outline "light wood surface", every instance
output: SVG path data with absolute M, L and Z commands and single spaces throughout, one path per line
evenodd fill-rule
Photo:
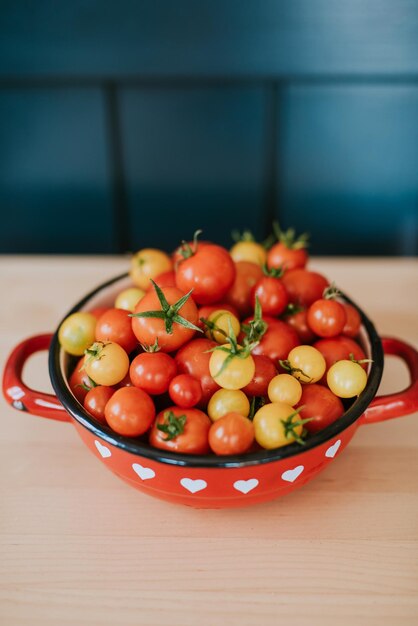
M 1 402 L 0 453 L 0 625 L 79 625 L 172 624 L 186 626 L 267 624 L 352 625 L 398 625 L 418 623 L 418 415 L 361 428 L 347 450 L 315 481 L 284 499 L 249 509 L 212 511 L 193 510 L 154 500 L 128 487 L 109 472 L 85 449 L 72 426 L 16 412 Z M 2 363 L 13 346 L 28 335 L 53 330 L 72 304 L 98 283 L 123 271 L 128 262 L 124 258 L 4 257 L 0 259 L 2 305 L 0 331 Z M 311 265 L 328 275 L 368 312 L 381 334 L 392 334 L 418 346 L 418 266 L 414 260 L 316 259 Z M 49 391 L 46 354 L 35 356 L 27 366 L 26 379 L 32 386 Z M 381 391 L 393 391 L 407 384 L 406 368 L 395 359 L 388 359 Z

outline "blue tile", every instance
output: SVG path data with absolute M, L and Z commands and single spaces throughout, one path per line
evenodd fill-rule
M 287 225 L 294 224 L 298 229 L 311 231 L 313 242 L 312 249 L 315 253 L 340 254 L 416 254 L 418 250 L 418 87 L 368 86 L 353 87 L 292 87 L 284 94 L 281 112 L 281 132 L 277 142 L 281 153 L 278 175 L 280 186 L 279 204 L 283 221 Z
M 263 92 L 255 88 L 225 88 L 215 89 L 152 89 L 144 91 L 132 89 L 123 90 L 120 95 L 125 164 L 131 219 L 132 249 L 151 244 L 172 248 L 199 228 L 204 230 L 203 237 L 230 244 L 231 229 L 248 227 L 261 237 L 263 231 L 264 119 L 265 102 Z
M 113 251 L 112 212 L 103 100 L 99 91 L 94 89 L 50 89 L 44 90 L 28 89 L 0 90 L 0 210 L 3 217 L 0 239 L 0 252 L 108 252 Z

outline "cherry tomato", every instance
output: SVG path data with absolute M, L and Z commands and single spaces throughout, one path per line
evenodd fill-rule
M 228 311 L 233 315 L 238 318 L 239 316 L 237 309 L 233 306 L 227 303 L 223 302 L 224 303 L 220 303 L 213 305 L 209 305 L 198 308 L 198 312 L 199 320 L 198 325 L 201 329 L 205 330 L 206 329 L 205 325 L 201 322 L 201 318 L 206 319 L 214 312 L 220 310 Z
M 83 404 L 88 413 L 94 417 L 98 421 L 103 424 L 107 424 L 105 417 L 105 406 L 115 392 L 115 391 L 112 387 L 102 386 L 95 386 L 85 396 Z
M 265 356 L 269 358 L 274 362 L 286 359 L 288 354 L 292 349 L 300 344 L 299 338 L 295 330 L 282 321 L 266 317 L 262 319 L 267 322 L 268 326 L 267 330 L 261 339 L 258 345 L 253 349 L 252 354 Z
M 78 312 L 67 317 L 60 326 L 58 333 L 59 342 L 62 348 L 69 354 L 77 356 L 81 356 L 88 347 L 94 342 L 96 325 L 97 321 L 96 317 L 90 313 Z
M 207 319 L 206 330 L 205 334 L 210 339 L 219 343 L 224 343 L 229 334 L 230 330 L 229 324 L 231 325 L 234 335 L 237 336 L 240 331 L 240 323 L 238 318 L 226 310 L 216 310 L 211 313 Z
M 139 251 L 132 257 L 130 275 L 132 280 L 136 286 L 143 290 L 147 290 L 151 279 L 153 279 L 162 273 L 167 272 L 173 269 L 173 263 L 169 256 L 161 250 L 149 248 L 146 248 Z
M 254 441 L 254 426 L 250 420 L 238 413 L 231 412 L 217 420 L 211 427 L 209 431 L 209 445 L 213 452 L 218 455 L 227 455 L 242 454 L 250 449 Z
M 97 319 L 99 319 L 99 317 L 109 310 L 110 307 L 96 307 L 92 309 L 87 312 L 94 316 Z
M 327 382 L 330 389 L 335 395 L 341 398 L 351 398 L 360 394 L 366 386 L 367 382 L 367 375 L 361 365 L 350 360 L 341 360 L 333 364 L 328 371 L 327 376 Z
M 164 393 L 168 390 L 170 383 L 177 373 L 177 368 L 175 360 L 167 354 L 160 352 L 143 352 L 134 358 L 130 366 L 129 373 L 132 382 L 134 386 L 142 389 L 151 395 L 159 395 Z
M 154 281 L 160 288 L 169 287 L 176 287 L 175 273 L 172 269 L 171 271 L 164 272 L 155 277 Z M 148 286 L 148 291 L 153 289 L 152 283 Z
M 267 253 L 264 247 L 260 244 L 254 241 L 239 241 L 230 249 L 230 254 L 235 263 L 242 262 L 250 262 L 262 266 L 267 262 Z
M 219 389 L 219 390 L 215 392 L 209 401 L 207 410 L 208 414 L 212 421 L 215 421 L 229 413 L 238 413 L 244 417 L 248 417 L 250 410 L 250 404 L 248 399 L 244 392 L 240 390 Z
M 194 241 L 189 241 L 185 243 L 184 242 L 173 252 L 172 256 L 174 267 L 176 268 L 180 262 L 203 247 L 210 245 L 215 245 L 209 241 L 195 239 Z
M 268 387 L 268 396 L 271 402 L 283 402 L 292 406 L 297 405 L 302 395 L 302 386 L 298 380 L 295 377 L 288 374 L 279 374 L 270 380 Z
M 173 406 L 160 412 L 157 417 L 150 432 L 149 442 L 153 446 L 160 449 L 172 451 L 185 454 L 206 454 L 209 450 L 208 435 L 211 424 L 209 417 L 200 410 L 193 408 L 189 409 Z
M 303 430 L 303 424 L 300 423 L 300 419 L 294 408 L 290 404 L 279 402 L 273 402 L 265 405 L 258 410 L 255 415 L 253 421 L 256 442 L 265 449 L 273 449 L 287 445 L 297 440 L 301 437 Z
M 343 415 L 344 411 L 344 407 L 340 399 L 324 386 L 316 384 L 302 386 L 302 396 L 297 405 L 303 407 L 299 414 L 301 419 L 311 419 L 305 425 L 306 430 L 311 433 L 315 433 L 323 429 L 335 421 Z
M 142 390 L 135 387 L 124 387 L 116 391 L 107 403 L 105 409 L 105 417 L 108 424 L 114 431 L 121 435 L 129 437 L 136 437 L 141 435 L 149 429 L 155 417 L 155 409 L 153 401 L 147 393 Z
M 250 315 L 252 311 L 252 299 L 251 297 L 252 291 L 257 282 L 263 277 L 263 272 L 260 266 L 252 262 L 246 261 L 240 261 L 235 263 L 236 273 L 235 280 L 232 286 L 226 296 L 226 301 L 235 307 L 241 317 Z
M 139 301 L 146 293 L 141 289 L 133 287 L 126 289 L 119 293 L 116 298 L 114 306 L 118 309 L 122 309 L 130 312 L 134 311 L 136 305 Z
M 90 379 L 86 372 L 84 368 L 84 356 L 79 359 L 69 379 L 69 386 L 73 394 L 80 404 L 83 404 L 85 397 L 90 389 L 94 387 L 95 383 Z
M 129 359 L 125 350 L 118 344 L 111 342 L 96 342 L 87 349 L 84 361 L 84 367 L 87 375 L 95 381 L 98 385 L 111 386 L 115 385 L 124 379 L 129 370 Z
M 294 348 L 288 355 L 287 362 L 289 364 L 291 375 L 301 382 L 308 384 L 314 383 L 321 379 L 326 369 L 326 362 L 320 351 L 309 345 L 302 345 Z
M 312 343 L 316 337 L 312 330 L 308 325 L 307 320 L 307 313 L 306 309 L 303 309 L 291 314 L 284 317 L 284 321 L 296 331 L 298 335 L 301 342 L 305 344 Z
M 314 302 L 308 309 L 307 318 L 308 323 L 313 332 L 320 337 L 327 338 L 338 336 L 342 331 L 346 322 L 346 312 L 342 304 L 335 300 L 323 298 Z
M 264 315 L 276 316 L 281 314 L 285 309 L 288 303 L 288 297 L 286 289 L 280 279 L 269 276 L 263 276 L 256 284 L 252 293 L 252 301 L 255 306 L 255 298 L 258 297 Z
M 169 387 L 169 394 L 172 401 L 178 406 L 182 408 L 191 408 L 199 404 L 202 398 L 202 388 L 199 380 L 187 374 L 181 374 L 174 377 L 171 381 Z
M 139 342 L 146 345 L 154 345 L 157 339 L 160 350 L 167 352 L 171 352 L 176 350 L 192 338 L 195 332 L 193 329 L 184 327 L 182 324 L 175 321 L 175 317 L 172 317 L 172 325 L 171 332 L 167 331 L 165 320 L 157 317 L 132 317 L 132 329 Z M 155 290 L 147 293 L 136 306 L 134 316 L 140 313 L 146 313 L 152 311 L 162 311 L 163 307 Z M 178 315 L 191 324 L 196 325 L 198 318 L 198 314 L 197 307 L 190 296 L 178 311 Z M 175 305 L 185 294 L 177 288 L 169 287 L 164 287 L 162 292 L 166 300 L 169 305 Z
M 287 291 L 290 301 L 294 303 L 299 304 L 305 307 L 309 307 L 316 300 L 322 298 L 322 294 L 329 284 L 325 277 L 318 273 L 301 268 L 298 268 L 287 271 L 283 276 L 282 281 Z
M 355 360 L 362 360 L 366 358 L 366 356 L 361 347 L 352 339 L 344 336 L 340 336 L 332 339 L 322 339 L 314 343 L 314 347 L 321 352 L 326 362 L 326 371 L 337 361 L 350 358 L 350 354 L 353 354 Z M 363 369 L 367 370 L 367 364 L 362 364 Z M 326 379 L 325 375 L 321 381 L 325 383 Z
M 359 333 L 361 325 L 361 318 L 360 314 L 357 309 L 353 306 L 345 302 L 344 306 L 346 315 L 346 322 L 342 330 L 342 334 L 346 336 L 351 338 L 355 338 Z
M 181 261 L 178 265 L 176 275 L 176 281 L 177 287 L 185 292 L 193 289 L 193 299 L 198 303 L 203 305 L 215 303 L 223 298 L 227 293 L 233 284 L 235 279 L 235 265 L 227 250 L 218 245 L 207 245 L 205 246 L 199 246 L 196 253 Z
M 276 376 L 277 370 L 271 359 L 265 356 L 252 354 L 255 365 L 255 372 L 253 377 L 249 384 L 245 386 L 242 390 L 247 396 L 252 396 L 263 397 L 267 396 L 268 387 L 270 380 Z
M 215 391 L 219 389 L 219 385 L 215 382 L 210 373 L 209 369 L 209 365 L 211 354 L 210 350 L 218 344 L 205 338 L 199 338 L 191 341 L 182 347 L 176 354 L 175 359 L 179 373 L 188 374 L 199 380 L 202 388 L 202 405 L 206 404 Z
M 223 349 L 227 350 L 227 352 L 219 349 L 213 351 L 209 363 L 209 368 L 211 376 L 222 388 L 231 390 L 240 389 L 244 387 L 251 382 L 255 372 L 255 366 L 253 358 L 250 354 L 245 357 L 233 355 L 230 349 L 231 347 L 229 343 L 221 345 Z
M 132 329 L 132 323 L 127 310 L 112 308 L 107 311 L 98 319 L 95 334 L 96 341 L 108 342 L 107 341 L 118 343 L 128 354 L 138 345 L 138 341 L 135 336 Z
M 290 270 L 297 268 L 304 268 L 308 260 L 308 255 L 306 250 L 304 247 L 296 248 L 287 247 L 284 243 L 278 242 L 269 250 L 267 258 L 267 264 L 269 268 L 278 268 L 282 267 L 283 269 Z

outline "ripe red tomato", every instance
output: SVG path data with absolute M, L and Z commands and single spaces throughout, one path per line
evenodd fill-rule
M 266 316 L 262 318 L 268 325 L 267 330 L 256 347 L 253 349 L 252 354 L 266 356 L 276 363 L 280 360 L 285 360 L 292 349 L 300 344 L 299 338 L 295 330 L 283 321 Z
M 229 253 L 225 248 L 215 245 L 209 245 L 203 246 L 199 245 L 197 252 L 188 258 L 182 260 L 178 265 L 176 275 L 176 281 L 177 287 L 185 292 L 193 289 L 193 299 L 198 303 L 203 305 L 215 303 L 223 299 L 233 284 L 235 279 L 235 265 Z
M 175 360 L 167 354 L 160 352 L 144 352 L 135 357 L 130 366 L 129 375 L 134 386 L 142 389 L 151 395 L 159 395 L 164 393 L 168 390 L 171 380 L 176 376 L 177 368 Z
M 313 342 L 316 336 L 308 325 L 307 318 L 307 313 L 306 309 L 303 309 L 291 314 L 284 317 L 284 321 L 294 329 L 297 333 L 302 344 L 308 344 Z
M 269 383 L 277 374 L 277 370 L 271 359 L 266 356 L 252 354 L 255 365 L 255 372 L 253 378 L 249 384 L 241 390 L 248 396 L 266 397 Z
M 96 420 L 105 425 L 107 424 L 105 417 L 105 406 L 115 392 L 114 387 L 100 386 L 95 386 L 85 396 L 83 404 L 88 413 L 93 416 Z
M 206 338 L 199 338 L 191 341 L 182 347 L 176 354 L 175 359 L 179 373 L 188 374 L 200 381 L 202 389 L 202 397 L 201 404 L 206 405 L 210 398 L 220 387 L 214 380 L 210 374 L 209 363 L 212 352 L 209 351 L 219 344 Z
M 128 311 L 122 309 L 110 308 L 98 318 L 95 334 L 96 340 L 105 342 L 110 341 L 118 344 L 129 354 L 134 348 L 138 346 L 138 341 L 133 332 L 131 319 Z
M 345 302 L 344 306 L 346 314 L 346 322 L 342 330 L 342 334 L 348 337 L 355 338 L 359 333 L 361 325 L 361 317 L 357 309 L 353 306 Z
M 311 433 L 315 433 L 325 428 L 342 416 L 344 412 L 344 407 L 340 399 L 327 388 L 319 384 L 302 385 L 302 396 L 297 406 L 304 407 L 299 414 L 300 419 L 312 419 L 305 424 L 305 428 Z
M 157 276 L 154 281 L 160 288 L 169 287 L 176 287 L 175 272 L 170 270 L 162 273 Z M 153 286 L 151 281 L 146 291 L 153 291 Z
M 252 303 L 255 307 L 255 298 L 258 297 L 264 315 L 278 316 L 284 311 L 288 303 L 288 294 L 283 284 L 280 279 L 269 276 L 263 276 L 256 284 L 252 292 Z
M 210 245 L 215 245 L 211 242 L 207 241 L 203 240 L 203 241 L 197 239 L 194 241 L 190 241 L 182 244 L 173 252 L 172 257 L 173 262 L 175 267 L 179 263 L 185 259 L 184 254 L 189 254 L 190 249 L 192 253 L 197 251 L 201 248 Z
M 307 314 L 307 322 L 314 333 L 320 337 L 326 338 L 340 336 L 346 322 L 346 312 L 343 305 L 336 300 L 321 298 L 313 303 L 309 308 Z
M 308 260 L 308 253 L 304 247 L 297 248 L 287 247 L 283 242 L 278 242 L 268 251 L 267 262 L 268 268 L 278 268 L 283 267 L 283 269 L 289 270 L 297 268 L 304 268 Z
M 244 317 L 250 315 L 253 309 L 251 296 L 253 288 L 256 284 L 263 276 L 263 271 L 259 264 L 254 263 L 247 261 L 240 261 L 235 263 L 236 272 L 235 281 L 227 294 L 225 300 L 236 308 L 239 314 L 238 317 Z
M 155 407 L 151 398 L 147 393 L 140 389 L 135 387 L 124 387 L 119 389 L 115 392 L 107 403 L 105 409 L 105 417 L 108 424 L 115 432 L 121 435 L 129 437 L 136 437 L 141 435 L 147 431 L 153 422 L 155 415 Z
M 181 374 L 174 377 L 171 381 L 169 387 L 169 395 L 174 404 L 182 408 L 191 408 L 199 404 L 202 398 L 202 388 L 199 380 L 187 374 Z
M 69 379 L 69 386 L 73 394 L 76 398 L 80 404 L 83 404 L 85 397 L 92 386 L 92 382 L 88 375 L 83 367 L 84 365 L 84 354 L 78 361 Z
M 152 346 L 158 338 L 158 347 L 164 352 L 170 352 L 174 351 L 187 342 L 193 337 L 195 330 L 185 327 L 175 321 L 173 322 L 171 332 L 167 332 L 165 320 L 154 317 L 135 317 L 136 314 L 163 310 L 162 305 L 155 290 L 146 293 L 144 297 L 139 301 L 135 309 L 132 319 L 132 328 L 136 337 L 141 344 Z M 193 300 L 190 296 L 177 313 L 188 322 L 196 326 L 198 319 L 198 310 Z M 186 294 L 175 287 L 164 287 L 162 292 L 166 300 L 169 305 L 174 305 Z
M 189 409 L 172 406 L 162 411 L 158 414 L 150 432 L 149 441 L 151 445 L 157 448 L 185 454 L 205 454 L 209 451 L 208 434 L 212 422 L 208 416 L 200 410 L 193 408 Z
M 361 347 L 351 338 L 343 336 L 332 338 L 319 340 L 312 345 L 321 352 L 326 362 L 326 371 L 320 382 L 326 384 L 326 374 L 329 368 L 336 362 L 342 360 L 349 359 L 351 354 L 353 354 L 355 360 L 361 360 L 366 358 L 365 354 Z M 365 363 L 360 365 L 367 371 L 367 363 Z
M 318 273 L 301 268 L 288 270 L 283 276 L 282 280 L 288 294 L 290 301 L 294 303 L 299 304 L 305 307 L 309 307 L 316 300 L 322 298 L 322 294 L 329 284 L 325 277 Z
M 213 452 L 218 455 L 228 455 L 241 454 L 248 451 L 251 447 L 254 441 L 254 427 L 252 422 L 247 418 L 235 412 L 231 412 L 215 421 L 210 428 L 209 435 L 209 445 Z
M 98 319 L 105 313 L 109 310 L 110 310 L 109 307 L 96 307 L 88 312 Z

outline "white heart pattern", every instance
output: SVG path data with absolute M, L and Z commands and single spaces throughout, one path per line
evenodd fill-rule
M 236 490 L 239 491 L 244 494 L 247 494 L 258 486 L 259 482 L 257 479 L 253 478 L 252 479 L 244 480 L 240 480 L 236 481 L 233 485 Z
M 337 440 L 334 444 L 327 449 L 325 453 L 325 456 L 329 458 L 334 458 L 339 449 L 341 444 L 341 440 Z
M 194 480 L 189 478 L 183 478 L 180 480 L 180 484 L 187 490 L 193 494 L 203 490 L 207 487 L 207 484 L 205 480 L 199 479 Z
M 304 469 L 304 465 L 300 465 L 290 470 L 288 470 L 282 473 L 281 477 L 284 481 L 293 483 L 296 479 L 300 476 Z
M 111 456 L 112 454 L 110 449 L 100 443 L 99 441 L 95 440 L 95 445 L 102 458 L 107 458 Z
M 136 463 L 135 462 L 132 466 L 132 467 L 134 471 L 142 480 L 146 480 L 154 478 L 156 474 L 155 473 L 151 468 L 145 467 L 140 464 Z
M 14 400 L 20 400 L 25 394 L 23 390 L 19 387 L 18 386 L 14 386 L 10 388 L 8 388 L 6 393 Z

